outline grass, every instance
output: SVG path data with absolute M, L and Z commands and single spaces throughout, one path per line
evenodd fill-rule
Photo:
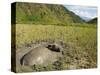
M 80 17 L 76 15 L 72 12 L 68 10 L 67 11 L 67 7 L 66 9 L 63 5 L 59 5 L 55 4 L 57 5 L 51 4 L 47 5 L 49 4 L 41 4 L 33 3 L 35 4 L 31 3 L 22 3 L 18 2 L 17 4 L 16 2 L 16 23 L 25 24 L 34 24 L 32 23 L 37 24 L 60 24 L 73 23 L 71 22 L 76 23 L 83 23 L 86 21 L 83 21 Z
M 92 68 L 96 67 L 97 61 L 97 56 L 96 58 L 97 54 L 97 30 L 96 25 L 88 24 L 82 24 L 84 25 L 79 24 L 75 24 L 63 26 L 59 25 L 58 26 L 56 25 L 42 25 L 26 24 L 16 24 L 16 42 L 17 48 L 23 47 L 24 45 L 29 44 L 32 42 L 40 41 L 44 41 L 53 40 L 56 42 L 62 41 L 66 44 L 69 44 L 71 46 L 68 51 L 64 50 L 64 57 L 59 60 L 63 60 L 59 62 L 62 63 L 61 69 L 68 69 L 69 65 L 75 62 L 73 61 L 77 59 L 77 63 L 78 67 L 76 68 Z M 23 72 L 24 69 L 21 71 L 19 68 L 19 72 Z M 31 66 L 31 70 L 32 72 L 32 68 Z M 84 61 L 87 60 L 88 62 Z M 52 70 L 51 67 L 50 70 Z M 27 69 L 26 67 L 26 69 L 25 72 Z M 51 64 L 50 66 L 52 66 Z M 57 66 L 56 67 L 57 69 Z M 48 71 L 48 68 L 47 69 Z
M 96 48 L 96 42 L 97 44 L 96 40 L 97 36 L 96 35 L 96 27 L 92 25 L 92 26 L 89 27 L 89 25 L 86 26 L 88 27 L 84 26 L 86 27 L 82 26 L 84 27 L 80 26 L 75 26 L 77 27 L 73 26 L 64 26 L 48 25 L 37 25 L 21 24 L 17 24 L 16 27 L 16 42 L 17 46 L 25 45 L 27 43 L 31 43 L 33 41 L 49 40 L 53 40 L 58 41 L 63 40 L 65 43 L 70 42 L 76 44 L 80 46 L 91 48 Z

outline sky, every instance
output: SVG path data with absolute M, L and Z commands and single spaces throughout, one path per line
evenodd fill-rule
M 85 20 L 89 20 L 94 18 L 97 17 L 97 7 L 93 6 L 84 6 L 70 5 L 65 5 L 66 8 L 73 12 L 77 15 L 78 15 Z

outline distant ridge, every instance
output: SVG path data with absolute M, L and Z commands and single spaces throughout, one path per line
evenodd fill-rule
M 91 19 L 93 20 L 88 21 L 88 23 L 93 23 L 97 24 L 97 17 L 95 18 Z
M 70 11 L 62 5 L 52 4 L 46 4 L 32 3 L 25 3 L 17 2 L 16 5 L 16 23 L 19 24 L 17 23 L 23 24 L 21 23 L 26 24 L 57 24 L 57 25 L 61 24 L 76 23 L 84 23 L 84 19 L 83 21 L 79 16 L 74 14 L 74 13 Z

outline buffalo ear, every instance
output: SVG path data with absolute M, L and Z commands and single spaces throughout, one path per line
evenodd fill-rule
M 48 45 L 48 47 L 51 47 L 51 45 Z
M 48 45 L 47 48 L 51 48 L 51 45 Z

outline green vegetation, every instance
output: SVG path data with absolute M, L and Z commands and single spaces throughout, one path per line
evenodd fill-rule
M 55 70 L 61 70 L 70 69 L 72 63 L 73 64 L 75 65 L 77 69 L 82 68 L 92 68 L 96 67 L 97 59 L 96 61 L 97 52 L 96 54 L 97 50 L 96 52 L 97 46 L 96 48 L 97 42 L 96 37 L 97 39 L 96 30 L 96 25 L 91 25 L 93 24 L 89 25 L 83 24 L 75 26 L 75 25 L 62 26 L 52 25 L 37 25 L 29 24 L 31 25 L 27 24 L 17 24 L 16 27 L 16 40 L 17 48 L 23 47 L 27 44 L 31 44 L 32 42 L 54 40 L 56 42 L 62 41 L 70 48 L 66 49 L 68 48 L 63 49 L 63 58 L 58 58 L 61 60 L 59 60 L 54 64 L 49 64 L 49 65 L 45 67 L 40 65 L 41 66 L 37 65 L 34 67 L 36 68 L 32 67 L 29 68 L 31 69 L 28 69 L 29 67 L 25 68 L 26 70 L 24 71 L 24 66 L 21 67 L 18 72 L 22 72 L 26 72 L 30 70 L 31 71 L 43 71 L 47 70 L 45 71 L 52 70 L 50 71 Z M 76 60 L 77 62 L 74 61 Z
M 55 62 L 51 64 L 45 65 L 47 66 L 42 65 L 24 66 L 16 66 L 16 71 L 19 72 L 24 72 L 43 71 L 50 71 L 57 70 L 74 69 L 89 68 L 93 68 L 97 67 L 97 28 L 96 23 L 91 23 L 89 24 L 84 22 L 80 17 L 76 15 L 72 12 L 68 10 L 62 5 L 41 4 L 23 3 L 16 3 L 16 41 L 16 54 L 18 50 L 18 52 L 21 52 L 21 49 L 24 49 L 25 51 L 26 45 L 32 45 L 33 42 L 40 42 L 44 41 L 48 42 L 53 41 L 59 44 L 60 42 L 62 43 L 64 47 L 62 51 L 62 55 L 64 55 L 61 57 Z M 12 23 L 12 30 L 14 25 Z M 12 31 L 13 36 L 15 32 Z M 12 42 L 13 44 L 13 40 L 12 38 Z
M 63 40 L 65 42 L 72 42 L 79 45 L 84 47 L 89 46 L 95 48 L 94 45 L 95 47 L 96 41 L 96 27 L 95 25 L 91 25 L 90 28 L 87 24 L 87 26 L 85 25 L 84 27 L 84 24 L 82 28 L 82 26 L 60 26 L 52 25 L 54 26 L 50 25 L 44 25 L 46 26 L 42 25 L 37 25 L 21 24 L 17 24 L 16 27 L 16 42 L 17 46 L 25 45 L 27 43 L 31 43 L 32 41 L 36 41 L 49 40 L 53 40 L 58 41 Z
M 61 24 L 66 25 L 68 23 L 82 23 L 84 22 L 80 17 L 76 15 L 72 12 L 68 10 L 62 5 L 59 5 L 55 4 L 57 5 L 49 4 L 40 4 L 26 3 L 16 3 L 16 23 L 21 24 L 47 24 L 45 25 L 51 24 L 49 25 L 53 24 L 54 26 L 54 24 L 58 25 Z

